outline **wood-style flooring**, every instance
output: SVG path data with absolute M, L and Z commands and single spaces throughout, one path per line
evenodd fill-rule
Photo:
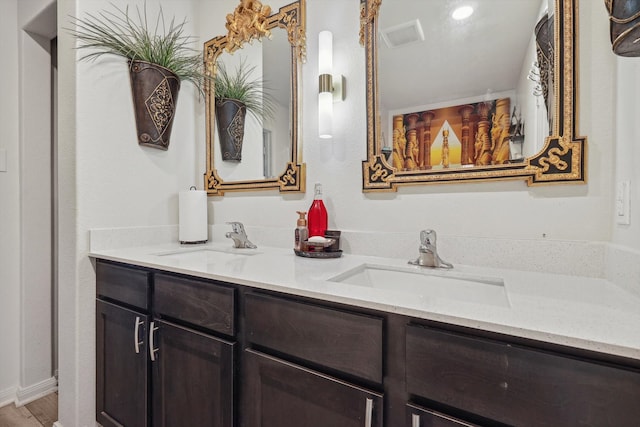
M 0 427 L 52 427 L 58 416 L 58 394 L 55 392 L 21 407 L 16 407 L 14 403 L 0 408 Z

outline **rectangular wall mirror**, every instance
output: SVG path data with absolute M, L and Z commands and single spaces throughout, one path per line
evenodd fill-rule
M 228 191 L 277 190 L 281 192 L 305 192 L 305 168 L 299 148 L 299 100 L 298 87 L 300 67 L 306 56 L 305 0 L 300 0 L 282 5 L 275 14 L 271 8 L 279 7 L 278 0 L 269 5 L 254 1 L 231 2 L 237 7 L 226 16 L 228 34 L 217 36 L 204 44 L 205 69 L 212 80 L 206 85 L 206 112 L 207 170 L 205 176 L 205 187 L 209 195 L 222 195 Z M 242 99 L 248 92 L 254 95 L 248 99 Z
M 527 184 L 582 183 L 586 181 L 586 138 L 578 136 L 577 125 L 578 74 L 577 53 L 577 0 L 477 0 L 468 2 L 404 0 L 361 0 L 360 40 L 366 51 L 367 107 L 367 158 L 363 163 L 363 191 L 395 191 L 398 186 L 459 182 L 516 179 L 526 180 Z M 454 8 L 463 5 L 472 6 L 471 16 L 454 19 Z

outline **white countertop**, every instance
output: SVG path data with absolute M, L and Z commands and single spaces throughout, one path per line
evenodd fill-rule
M 421 268 L 407 266 L 407 260 L 346 254 L 337 259 L 309 259 L 295 256 L 292 249 L 261 247 L 255 250 L 231 248 L 229 241 L 196 245 L 182 246 L 177 243 L 140 247 L 92 251 L 89 256 L 115 261 L 259 288 L 379 310 L 501 333 L 627 357 L 640 360 L 640 298 L 604 279 L 459 265 L 448 271 L 439 270 L 435 273 L 446 277 L 466 275 L 503 279 L 504 287 L 492 301 L 479 303 L 470 296 L 453 298 L 445 293 L 437 296 L 392 289 L 377 289 L 327 280 L 364 264 L 402 269 Z

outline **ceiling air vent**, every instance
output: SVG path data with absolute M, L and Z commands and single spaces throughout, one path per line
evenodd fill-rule
M 407 45 L 421 41 L 424 41 L 424 35 L 419 19 L 397 25 L 384 29 L 380 33 L 383 41 L 388 48 L 395 48 Z

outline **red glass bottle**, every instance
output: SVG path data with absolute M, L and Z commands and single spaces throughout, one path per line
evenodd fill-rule
M 308 225 L 309 237 L 316 236 L 324 236 L 326 230 L 328 226 L 328 215 L 322 197 L 322 185 L 319 183 L 315 183 L 314 199 L 308 213 Z

